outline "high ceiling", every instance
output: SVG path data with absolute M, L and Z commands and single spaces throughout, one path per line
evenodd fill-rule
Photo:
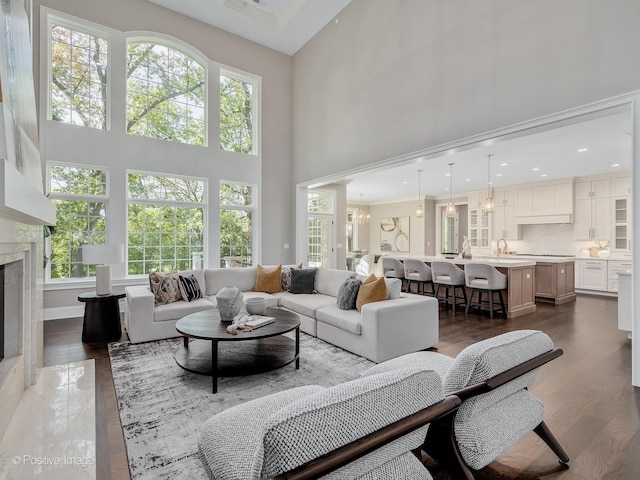
M 491 166 L 491 187 L 505 187 L 519 184 L 579 176 L 628 171 L 632 166 L 631 133 L 631 114 L 628 108 L 616 108 L 559 125 L 549 126 L 539 131 L 504 139 L 496 139 L 457 153 L 444 153 L 436 158 L 428 159 L 417 157 L 404 165 L 351 176 L 347 178 L 347 200 L 352 203 L 384 203 L 418 198 L 418 169 L 422 169 L 421 178 L 421 194 L 442 198 L 449 197 L 449 163 L 454 163 L 452 170 L 453 196 L 476 190 L 488 189 L 488 155 L 492 153 Z
M 289 55 L 293 55 L 344 8 L 352 0 L 152 0 L 148 0 L 154 3 L 268 47 Z

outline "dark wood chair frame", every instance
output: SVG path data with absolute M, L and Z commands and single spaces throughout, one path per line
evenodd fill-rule
M 411 294 L 411 286 L 412 282 L 417 284 L 416 290 L 416 294 L 423 295 L 433 296 L 435 297 L 436 295 L 434 282 L 431 280 L 420 280 L 410 279 L 405 277 L 407 281 L 407 285 L 406 292 Z M 430 292 L 425 291 L 425 284 L 430 285 Z
M 455 314 L 456 306 L 461 306 L 466 308 L 467 303 L 468 299 L 465 284 L 456 285 L 442 284 L 435 283 L 435 290 L 434 297 L 436 297 L 440 303 L 452 306 L 453 313 Z M 445 287 L 445 297 L 440 297 L 439 295 L 440 287 Z M 456 289 L 460 289 L 462 292 L 462 296 L 456 296 Z M 450 289 L 453 289 L 452 295 L 450 295 Z
M 457 409 L 432 422 L 429 428 L 422 450 L 445 470 L 456 479 L 474 480 L 474 478 L 469 467 L 465 463 L 459 450 L 455 435 L 454 422 Z M 547 363 L 563 354 L 563 349 L 554 349 L 531 359 L 516 366 L 483 382 L 460 389 L 450 393 L 462 401 L 493 390 Z M 543 420 L 533 431 L 543 440 L 556 455 L 562 464 L 569 463 L 569 457 Z
M 449 416 L 457 409 L 461 402 L 457 396 L 449 395 L 443 400 L 357 440 L 302 465 L 292 470 L 276 476 L 275 480 L 304 480 L 317 478 L 336 470 L 389 443 L 421 427 Z
M 507 318 L 507 313 L 502 292 L 502 290 L 496 290 L 471 288 L 467 301 L 465 309 L 465 315 L 467 317 L 471 308 L 477 308 L 479 314 L 481 314 L 483 305 L 488 306 L 489 317 L 493 319 L 495 313 L 502 313 L 503 318 Z M 494 309 L 494 294 L 498 292 L 500 306 Z M 472 301 L 474 292 L 477 292 L 477 302 Z M 488 294 L 488 299 L 483 301 L 483 294 Z

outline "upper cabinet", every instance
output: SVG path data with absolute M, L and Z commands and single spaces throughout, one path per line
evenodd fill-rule
M 611 196 L 615 197 L 620 196 L 624 196 L 631 195 L 632 191 L 631 176 L 624 177 L 617 177 L 611 179 Z
M 562 183 L 560 184 L 546 184 L 537 186 L 523 187 L 517 190 L 516 217 L 516 223 L 521 224 L 552 223 L 571 223 L 573 211 L 573 183 Z
M 517 190 L 499 190 L 495 189 L 493 194 L 495 209 L 492 220 L 492 239 L 518 240 L 522 239 L 522 227 L 516 223 Z

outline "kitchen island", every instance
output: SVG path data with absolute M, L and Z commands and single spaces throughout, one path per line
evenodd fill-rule
M 499 255 L 479 256 L 478 259 L 489 260 L 498 258 L 502 259 L 507 258 L 523 259 L 535 261 L 535 297 L 537 301 L 550 302 L 558 305 L 576 300 L 575 285 L 575 263 L 576 257 L 568 255 L 537 255 L 521 254 L 519 255 Z
M 469 259 L 455 258 L 450 258 L 431 256 L 410 257 L 413 258 L 419 258 L 429 265 L 433 261 L 444 261 L 453 263 L 462 268 L 466 265 L 472 263 L 480 263 L 493 265 L 501 272 L 507 275 L 507 291 L 505 297 L 505 301 L 507 308 L 507 318 L 513 318 L 530 313 L 536 312 L 535 297 L 535 271 L 536 261 L 528 259 L 521 259 L 503 256 L 497 257 L 481 257 Z M 401 261 L 404 257 L 398 257 Z

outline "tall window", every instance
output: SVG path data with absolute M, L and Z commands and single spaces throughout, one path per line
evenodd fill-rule
M 308 245 L 307 260 L 310 267 L 332 267 L 332 247 L 334 203 L 332 192 L 316 191 L 309 191 L 308 196 Z
M 205 179 L 177 177 L 155 174 L 137 173 L 129 172 L 128 177 L 128 275 L 147 274 L 153 271 L 185 270 L 191 268 L 193 258 L 202 256 L 204 241 L 204 221 L 206 209 Z
M 133 42 L 128 44 L 127 71 L 127 133 L 201 146 L 205 145 L 205 107 L 206 101 L 205 90 L 205 68 L 194 59 L 170 47 L 153 43 Z
M 251 266 L 252 262 L 253 239 L 252 220 L 255 204 L 254 186 L 230 183 L 220 183 L 220 259 L 222 267 Z
M 50 196 L 57 208 L 55 229 L 50 237 L 51 245 L 51 252 L 48 264 L 49 268 L 49 278 L 54 279 L 80 278 L 89 277 L 95 266 L 83 265 L 81 255 L 81 245 L 86 244 L 103 244 L 106 240 L 106 204 L 108 199 L 107 180 L 107 171 L 103 169 L 57 164 L 49 164 L 49 184 Z
M 108 41 L 98 36 L 53 22 L 51 26 L 50 119 L 54 121 L 102 129 L 107 129 L 107 83 Z
M 221 148 L 225 150 L 243 153 L 254 153 L 254 89 L 252 84 L 245 80 L 228 74 L 222 74 L 220 78 L 220 136 Z

